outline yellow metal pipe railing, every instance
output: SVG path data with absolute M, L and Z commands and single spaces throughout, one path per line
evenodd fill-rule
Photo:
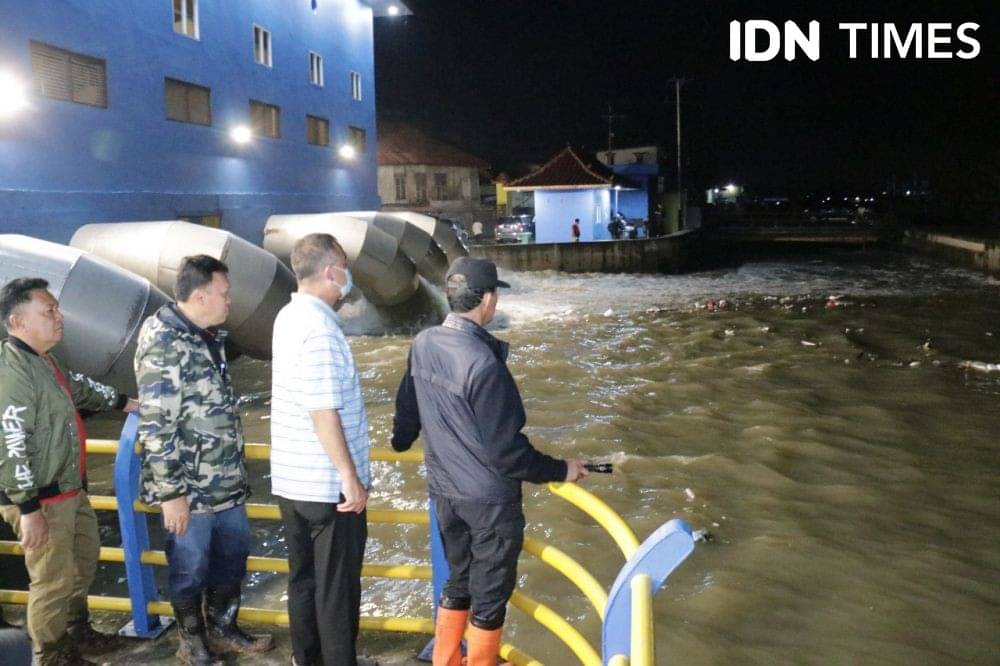
M 524 537 L 524 549 L 561 573 L 578 587 L 589 600 L 602 620 L 607 602 L 608 596 L 604 589 L 596 579 L 580 564 L 560 550 L 544 542 L 528 537 Z
M 630 638 L 631 656 L 631 666 L 654 666 L 655 662 L 654 652 L 652 612 L 652 586 L 651 577 L 647 574 L 637 574 L 630 580 L 631 596 L 631 634 Z
M 547 606 L 515 590 L 511 596 L 510 603 L 549 630 L 560 639 L 573 651 L 584 666 L 601 666 L 602 662 L 598 654 L 590 643 L 572 626 L 563 618 Z
M 566 483 L 559 482 L 546 484 L 550 491 L 574 505 L 589 515 L 606 530 L 622 551 L 627 561 L 638 550 L 639 542 L 635 534 L 622 517 L 602 500 L 574 483 Z

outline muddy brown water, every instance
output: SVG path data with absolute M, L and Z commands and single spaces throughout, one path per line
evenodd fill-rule
M 528 434 L 537 446 L 559 456 L 584 456 L 616 464 L 613 476 L 591 476 L 584 484 L 616 509 L 643 538 L 673 516 L 713 533 L 673 575 L 655 599 L 657 652 L 661 663 L 995 663 L 1000 641 L 1000 483 L 997 471 L 1000 388 L 1000 354 L 1000 283 L 972 272 L 905 255 L 871 252 L 746 263 L 738 268 L 684 276 L 630 276 L 506 273 L 514 289 L 502 295 L 494 333 L 512 343 L 510 363 L 528 409 Z M 610 538 L 585 515 L 541 488 L 525 486 L 528 534 L 550 541 L 586 565 L 607 586 L 624 562 Z M 368 406 L 373 446 L 388 447 L 394 399 L 411 334 L 352 337 Z M 578 590 L 527 553 L 520 562 L 520 586 L 530 595 L 554 608 L 599 646 L 599 620 Z M 431 616 L 430 583 L 365 579 L 364 615 Z M 372 506 L 419 510 L 427 505 L 423 470 L 413 465 L 375 462 Z M 269 365 L 243 358 L 234 363 L 248 441 L 267 441 Z M 426 527 L 372 525 L 367 557 L 370 562 L 421 563 L 428 561 Z M 569 650 L 514 608 L 509 612 L 508 639 L 547 664 L 575 663 Z M 284 606 L 285 576 L 253 574 L 247 604 L 275 608 Z M 254 522 L 255 555 L 284 555 L 280 525 L 275 522 Z M 124 594 L 121 565 L 102 564 L 101 593 Z M 250 463 L 258 501 L 268 501 L 267 463 Z M 95 494 L 111 493 L 109 463 L 95 462 Z M 107 545 L 117 537 L 113 517 L 101 519 Z M 93 435 L 110 437 L 116 424 L 97 420 Z M 727 303 L 711 314 L 703 307 L 708 299 Z

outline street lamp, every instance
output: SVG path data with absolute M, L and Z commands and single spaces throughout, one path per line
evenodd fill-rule
M 396 5 L 392 5 L 388 7 L 388 15 L 392 17 L 398 16 L 399 12 L 399 8 Z
M 0 120 L 14 115 L 28 106 L 28 100 L 25 88 L 21 81 L 12 75 L 6 72 L 0 72 Z
M 354 158 L 356 154 L 355 148 L 349 144 L 343 144 L 339 149 L 339 155 L 344 159 L 350 160 Z
M 244 125 L 240 125 L 233 128 L 230 132 L 230 138 L 236 143 L 241 145 L 249 143 L 252 139 L 253 135 L 251 129 Z

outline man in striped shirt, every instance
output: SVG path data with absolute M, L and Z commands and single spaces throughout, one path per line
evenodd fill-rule
M 290 258 L 299 289 L 275 319 L 273 341 L 271 437 L 272 494 L 278 498 L 289 554 L 288 600 L 294 664 L 305 666 L 317 664 L 355 666 L 361 592 L 360 575 L 367 535 L 366 506 L 370 484 L 368 425 L 356 366 L 333 306 L 351 291 L 352 281 L 343 249 L 330 234 L 309 234 L 296 242 Z

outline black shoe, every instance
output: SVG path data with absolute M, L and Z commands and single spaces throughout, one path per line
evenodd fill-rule
M 174 611 L 178 627 L 179 646 L 176 655 L 179 662 L 185 666 L 222 666 L 224 662 L 215 655 L 209 647 L 206 638 L 205 622 L 203 617 L 200 598 L 171 601 Z
M 274 648 L 274 640 L 270 634 L 254 636 L 245 633 L 238 626 L 236 620 L 240 605 L 240 584 L 207 588 L 205 596 L 205 614 L 208 626 L 207 633 L 209 647 L 217 653 L 232 652 L 247 654 L 254 654 L 266 652 Z
M 114 651 L 122 645 L 122 639 L 117 635 L 98 632 L 93 628 L 88 619 L 78 620 L 67 625 L 67 632 L 81 654 L 89 656 L 98 656 Z

